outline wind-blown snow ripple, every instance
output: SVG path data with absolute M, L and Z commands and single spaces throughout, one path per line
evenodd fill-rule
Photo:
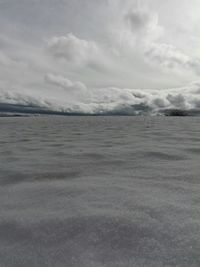
M 59 267 L 146 267 L 164 266 L 177 267 L 198 267 L 200 263 L 199 251 L 200 247 L 199 164 L 199 118 L 172 117 L 56 117 L 12 118 L 1 118 L 0 145 L 1 152 L 0 157 L 0 251 L 1 267 L 36 267 L 54 266 Z

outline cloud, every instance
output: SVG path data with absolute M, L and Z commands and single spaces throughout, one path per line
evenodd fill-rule
M 0 52 L 0 66 L 7 67 L 8 67 L 13 65 L 13 61 L 4 53 L 1 51 Z
M 0 88 L 0 103 L 11 104 L 25 105 L 32 106 L 48 107 L 48 101 L 47 101 L 39 96 L 34 97 L 33 95 L 26 94 L 18 92 L 16 91 L 18 90 L 8 90 Z
M 8 92 L 5 90 L 0 90 L 0 103 L 15 104 L 43 108 L 50 111 L 84 114 L 114 114 L 135 115 L 146 114 L 153 115 L 165 113 L 165 111 L 175 110 L 186 111 L 195 110 L 200 112 L 200 90 L 199 83 L 195 83 L 185 87 L 165 90 L 148 90 L 121 88 L 114 87 L 100 88 L 89 88 L 81 82 L 74 82 L 67 78 L 59 75 L 51 74 L 47 74 L 45 77 L 45 81 L 51 86 L 53 91 L 57 91 L 58 96 L 53 98 L 45 96 L 25 94 L 22 94 L 14 90 L 12 92 Z
M 55 57 L 59 58 L 63 58 L 68 61 L 77 63 L 88 62 L 94 55 L 98 53 L 98 49 L 95 43 L 91 41 L 87 41 L 83 39 L 81 39 L 77 37 L 71 33 L 70 33 L 66 36 L 54 37 L 48 41 L 48 49 L 51 54 Z
M 67 109 L 93 113 L 117 109 L 119 107 L 142 107 L 147 106 L 154 111 L 166 108 L 189 108 L 199 106 L 198 93 L 186 93 L 183 86 L 198 78 L 200 67 L 200 58 L 183 44 L 184 39 L 179 40 L 179 30 L 175 39 L 175 26 L 180 27 L 182 25 L 178 18 L 170 18 L 171 23 L 164 12 L 173 8 L 177 11 L 173 13 L 177 15 L 179 10 L 178 0 L 174 6 L 172 0 L 168 1 L 163 5 L 157 0 L 142 1 L 126 0 L 93 1 L 89 0 L 84 3 L 80 0 L 75 1 L 59 1 L 59 5 L 51 1 L 44 1 L 41 6 L 37 0 L 30 3 L 23 1 L 23 8 L 16 8 L 17 4 L 10 5 L 5 2 L 4 11 L 0 10 L 0 87 L 4 89 L 1 95 L 2 100 L 25 103 L 37 102 L 42 105 L 50 105 L 50 109 Z M 183 27 L 186 32 L 181 38 L 190 34 L 196 35 L 196 30 L 190 30 L 197 22 L 197 14 L 194 20 L 190 17 L 187 27 Z M 173 38 L 171 38 L 171 27 L 174 21 Z M 176 88 L 167 93 L 164 88 Z M 38 14 L 37 22 L 32 19 Z M 143 90 L 155 88 L 161 90 Z M 184 9 L 185 15 L 188 9 Z
M 51 38 L 47 43 L 46 49 L 48 53 L 47 53 L 55 63 L 61 66 L 78 75 L 86 72 L 86 76 L 93 72 L 102 75 L 102 74 L 106 75 L 109 74 L 110 70 L 113 66 L 112 57 L 112 52 L 110 52 L 108 47 L 94 41 L 82 39 L 78 37 L 71 33 L 70 33 L 65 36 L 55 37 Z M 97 81 L 100 78 L 96 77 Z
M 198 74 L 200 70 L 200 60 L 193 58 L 192 58 L 180 51 L 175 47 L 169 44 L 161 43 L 153 43 L 146 47 L 146 49 L 145 54 L 150 61 L 156 63 L 165 68 L 172 69 L 185 69 L 189 70 Z
M 49 85 L 53 86 L 54 91 L 58 91 L 58 89 L 62 89 L 63 91 L 63 95 L 67 98 L 68 104 L 68 106 L 70 101 L 73 104 L 77 102 L 82 103 L 80 102 L 85 102 L 86 97 L 85 97 L 87 94 L 87 98 L 89 97 L 90 93 L 87 87 L 82 82 L 78 81 L 73 82 L 69 79 L 60 75 L 55 75 L 50 73 L 46 75 L 45 76 L 45 80 Z
M 171 74 L 178 75 L 184 71 L 185 75 L 198 75 L 200 68 L 200 58 L 196 56 L 192 56 L 184 52 L 171 43 L 163 42 L 165 35 L 165 29 L 159 22 L 159 17 L 157 13 L 152 11 L 147 8 L 140 6 L 139 8 L 135 5 L 121 13 L 121 17 L 118 18 L 119 22 L 115 21 L 112 26 L 115 30 L 112 35 L 116 37 L 112 39 L 117 43 L 112 43 L 115 47 L 118 54 L 122 57 L 126 57 L 129 62 L 132 60 L 132 64 L 134 67 L 134 59 L 138 64 L 138 66 L 145 65 L 156 67 L 161 77 L 164 71 L 169 70 Z M 140 62 L 138 62 L 138 55 L 140 55 Z M 153 69 L 149 69 L 147 73 Z M 158 72 L 154 75 L 158 76 Z
M 47 74 L 45 77 L 45 80 L 49 83 L 62 88 L 66 90 L 71 92 L 76 91 L 78 90 L 79 92 L 82 91 L 86 91 L 86 87 L 83 83 L 79 82 L 73 82 L 68 79 L 58 75 L 51 74 Z
M 146 41 L 146 39 L 153 39 L 158 38 L 162 31 L 162 29 L 158 24 L 158 15 L 149 11 L 142 10 L 138 9 L 133 9 L 135 10 L 129 11 L 126 15 L 125 13 L 124 19 L 127 24 L 129 27 L 133 35 L 140 39 L 141 42 Z

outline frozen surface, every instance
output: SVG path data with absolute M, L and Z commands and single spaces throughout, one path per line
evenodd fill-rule
M 199 128 L 200 118 L 174 117 L 38 117 L 34 118 L 0 118 L 0 267 L 144 267 L 200 267 L 200 262 L 200 174 L 200 139 Z

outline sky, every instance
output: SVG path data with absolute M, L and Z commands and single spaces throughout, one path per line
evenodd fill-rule
M 165 108 L 200 109 L 200 55 L 199 50 L 200 19 L 199 0 L 170 0 L 166 1 L 158 0 L 0 0 L 0 103 L 35 105 L 54 110 L 96 113 L 141 105 L 147 106 L 156 111 Z

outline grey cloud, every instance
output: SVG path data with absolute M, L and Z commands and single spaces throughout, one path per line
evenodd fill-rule
M 98 52 L 98 49 L 94 42 L 87 41 L 76 37 L 76 36 L 70 33 L 66 36 L 54 37 L 48 42 L 48 48 L 51 53 L 56 57 L 60 58 L 64 58 L 68 61 L 72 61 L 77 62 L 79 63 L 88 61 L 88 59 Z
M 168 25 L 169 21 L 163 19 L 164 12 L 163 3 L 157 0 L 142 0 L 139 5 L 135 0 L 111 0 L 97 1 L 89 0 L 85 1 L 79 0 L 70 1 L 66 0 L 55 1 L 51 0 L 37 1 L 33 0 L 27 1 L 23 0 L 17 1 L 12 0 L 8 1 L 1 1 L 0 18 L 0 86 L 12 96 L 8 100 L 30 102 L 28 96 L 33 97 L 33 101 L 42 102 L 41 98 L 52 103 L 52 107 L 79 109 L 82 111 L 93 112 L 97 110 L 112 109 L 117 105 L 138 105 L 144 103 L 155 108 L 169 107 L 178 105 L 179 100 L 175 103 L 174 98 L 167 97 L 162 88 L 180 87 L 198 78 L 200 62 L 197 55 L 192 56 L 190 50 L 181 45 L 175 46 L 181 42 L 169 37 L 172 29 Z M 171 0 L 164 3 L 168 11 L 173 7 L 176 15 L 179 11 L 178 0 L 174 6 Z M 189 35 L 197 32 L 190 30 L 196 23 L 198 17 L 195 13 L 195 24 L 190 18 L 188 26 L 184 28 Z M 120 89 L 123 88 L 161 88 L 159 94 L 144 90 Z M 184 94 L 186 108 L 194 105 L 189 99 L 195 95 L 191 92 L 188 99 Z M 172 18 L 172 23 L 182 25 L 178 18 Z M 13 88 L 19 88 L 15 91 L 21 96 L 15 94 Z M 189 2 L 188 6 L 194 6 Z M 188 10 L 184 9 L 184 15 Z
M 152 31 L 156 28 L 158 23 L 158 19 L 157 14 L 153 14 L 149 12 L 141 11 L 143 10 L 139 10 L 135 9 L 137 10 L 130 11 L 126 14 L 124 18 L 125 20 L 129 25 L 133 33 L 141 32 L 142 34 L 148 33 Z
M 200 73 L 200 60 L 196 58 L 194 59 L 191 58 L 187 63 L 187 67 L 193 70 L 194 70 L 194 73 L 195 71 L 198 76 Z
M 35 97 L 31 95 L 26 94 L 17 92 L 16 90 L 11 91 L 11 90 L 9 91 L 1 89 L 0 90 L 0 103 L 12 104 L 27 105 L 44 107 L 48 107 L 48 101 L 44 100 L 39 96 Z
M 62 91 L 62 97 L 53 97 L 55 98 L 45 96 L 26 94 L 21 94 L 13 90 L 12 93 L 4 90 L 0 90 L 0 102 L 2 103 L 26 105 L 37 106 L 52 111 L 61 112 L 89 114 L 99 114 L 116 113 L 137 115 L 138 114 L 148 114 L 152 115 L 161 114 L 166 110 L 173 110 L 175 109 L 188 111 L 191 110 L 199 110 L 200 102 L 199 84 L 193 84 L 183 88 L 177 88 L 165 90 L 147 90 L 119 88 L 114 87 L 102 88 L 89 88 L 79 82 L 74 82 L 64 77 L 53 74 L 48 74 L 45 78 L 46 82 L 52 86 L 59 96 L 59 87 Z
M 179 94 L 174 94 L 176 95 L 170 94 L 167 95 L 167 99 L 174 107 L 183 109 L 187 108 L 186 105 L 187 102 L 184 96 L 184 94 L 183 96 L 180 92 Z
M 110 70 L 114 66 L 112 60 L 112 53 L 107 46 L 102 45 L 93 41 L 82 39 L 78 37 L 71 33 L 64 36 L 54 37 L 49 40 L 47 44 L 47 49 L 48 55 L 54 59 L 56 64 L 64 64 L 64 67 L 77 73 L 84 72 L 91 72 L 98 73 L 106 75 L 109 74 Z
M 165 68 L 171 69 L 175 69 L 184 68 L 189 70 L 195 73 L 199 73 L 200 67 L 200 62 L 197 58 L 192 58 L 180 51 L 173 46 L 168 44 L 162 43 L 153 43 L 146 47 L 145 54 L 149 60 L 150 60 L 155 63 L 159 64 Z
M 51 84 L 58 86 L 68 91 L 68 90 L 72 91 L 71 90 L 75 91 L 76 90 L 80 91 L 84 91 L 86 90 L 86 86 L 83 83 L 79 82 L 73 82 L 68 79 L 61 76 L 51 74 L 47 74 L 45 77 L 45 80 Z
M 68 79 L 67 78 L 51 74 L 48 74 L 46 77 L 47 81 L 57 87 L 61 87 L 65 89 L 66 93 L 70 95 L 74 92 L 78 92 L 78 95 L 74 94 L 74 99 L 73 97 L 74 104 L 81 106 L 81 103 L 88 106 L 91 113 L 98 113 L 98 110 L 110 111 L 124 105 L 126 106 L 143 105 L 148 106 L 152 113 L 157 112 L 161 109 L 170 108 L 187 109 L 198 108 L 197 99 L 200 99 L 199 88 L 199 84 L 195 83 L 188 86 L 187 87 L 161 90 L 150 90 L 130 89 L 113 87 L 103 88 L 95 89 L 97 88 L 89 88 L 82 83 L 78 82 L 73 82 Z

